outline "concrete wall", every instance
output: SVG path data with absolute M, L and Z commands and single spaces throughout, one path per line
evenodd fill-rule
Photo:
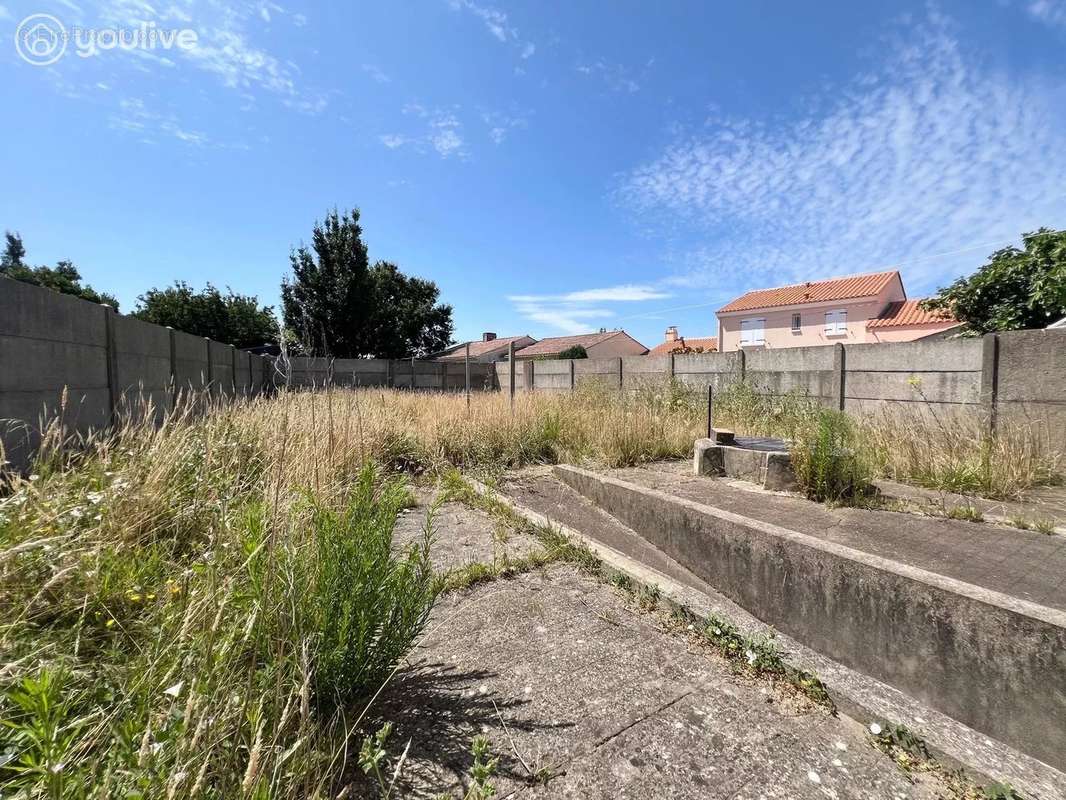
M 995 382 L 986 379 L 986 393 L 992 393 L 999 424 L 1007 426 L 1028 425 L 1037 427 L 1047 435 L 1052 443 L 1066 450 L 1066 329 L 1006 332 L 995 336 L 995 344 L 986 347 L 985 362 L 994 361 L 994 368 L 989 370 Z M 989 349 L 999 351 L 990 354 Z
M 745 377 L 760 393 L 772 395 L 783 395 L 794 391 L 805 394 L 828 406 L 838 406 L 840 390 L 839 362 L 842 346 L 818 346 L 771 350 L 754 350 L 744 352 Z
M 465 362 L 455 363 L 438 360 L 412 361 L 408 359 L 391 360 L 385 359 L 341 359 L 294 357 L 289 359 L 290 373 L 289 386 L 309 388 L 329 385 L 349 387 L 387 387 L 434 391 L 465 391 L 466 381 Z M 498 388 L 495 377 L 496 364 L 470 361 L 470 389 L 479 391 Z M 285 382 L 284 376 L 279 376 L 276 381 L 279 385 Z
M 199 392 L 209 386 L 217 395 L 255 394 L 263 390 L 271 370 L 263 357 L 236 350 L 231 346 L 120 315 L 105 306 L 5 278 L 0 278 L 0 440 L 7 460 L 16 470 L 26 469 L 39 442 L 43 424 L 61 418 L 66 434 L 85 434 L 104 428 L 119 418 L 139 419 L 147 412 L 158 422 L 172 408 L 178 392 Z

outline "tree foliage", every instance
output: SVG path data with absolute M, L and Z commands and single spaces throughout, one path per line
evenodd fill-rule
M 81 275 L 70 260 L 58 261 L 55 267 L 40 266 L 32 267 L 24 262 L 26 251 L 20 236 L 16 233 L 6 232 L 4 253 L 0 256 L 0 273 L 10 278 L 81 298 L 96 303 L 104 303 L 111 306 L 117 311 L 119 306 L 118 300 L 111 294 L 94 290 L 91 286 L 81 284 Z
M 971 275 L 957 280 L 922 304 L 928 310 L 940 310 L 951 314 L 966 325 L 967 332 L 972 334 L 1033 328 L 1043 328 L 1066 315 L 1066 232 L 1041 228 L 1037 232 L 1023 234 L 1023 249 L 1009 247 L 995 252 L 988 262 Z
M 584 346 L 578 344 L 565 349 L 558 354 L 558 359 L 587 359 L 588 355 Z
M 225 295 L 209 283 L 203 291 L 197 293 L 188 284 L 178 281 L 173 286 L 163 289 L 152 288 L 138 298 L 138 307 L 132 315 L 147 322 L 173 327 L 177 330 L 244 348 L 275 343 L 279 341 L 279 328 L 271 306 L 259 306 L 257 297 L 253 295 L 240 295 L 227 288 Z
M 302 245 L 291 253 L 292 276 L 282 280 L 282 308 L 286 335 L 295 349 L 306 354 L 339 357 L 370 357 L 393 358 L 424 355 L 441 350 L 450 344 L 453 327 L 451 306 L 438 303 L 439 289 L 432 281 L 404 275 L 395 264 L 382 261 L 370 265 L 357 210 L 341 213 L 334 209 L 323 222 L 315 224 L 310 248 Z

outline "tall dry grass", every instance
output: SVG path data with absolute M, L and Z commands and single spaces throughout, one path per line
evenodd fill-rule
M 694 409 L 665 393 L 621 398 L 593 388 L 574 397 L 535 394 L 518 397 L 513 410 L 502 395 L 452 396 L 358 390 L 288 393 L 194 411 L 196 397 L 156 428 L 134 413 L 114 434 L 71 442 L 58 419 L 46 433 L 34 474 L 12 478 L 0 502 L 0 767 L 0 794 L 33 798 L 285 798 L 332 797 L 342 790 L 353 759 L 349 738 L 367 704 L 424 625 L 437 585 L 429 571 L 426 543 L 400 555 L 391 546 L 392 524 L 407 492 L 387 475 L 438 470 L 452 465 L 483 470 L 566 459 L 620 465 L 687 453 L 700 422 Z

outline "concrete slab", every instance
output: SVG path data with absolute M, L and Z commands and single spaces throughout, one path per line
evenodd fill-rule
M 476 562 L 499 564 L 507 560 L 513 561 L 541 548 L 539 542 L 533 537 L 502 525 L 487 514 L 455 502 L 448 502 L 438 509 L 431 523 L 434 540 L 430 553 L 434 569 L 439 572 L 445 572 Z M 394 546 L 403 547 L 421 540 L 427 520 L 427 513 L 437 492 L 431 487 L 417 487 L 415 493 L 418 505 L 401 513 L 394 531 Z
M 756 616 L 839 662 L 878 678 L 965 723 L 1062 770 L 1064 763 L 1062 746 L 1066 738 L 1061 722 L 1066 695 L 1066 615 L 1061 610 L 1027 602 L 992 589 L 987 589 L 778 524 L 770 523 L 613 477 L 571 467 L 555 467 L 557 476 Z M 806 523 L 802 508 L 797 507 L 792 524 Z M 898 523 L 911 517 L 888 514 Z
M 639 468 L 612 470 L 610 474 L 626 481 L 793 530 L 1042 605 L 1066 611 L 1066 538 L 1001 526 L 894 512 L 846 508 L 831 509 L 801 498 L 780 494 L 747 491 L 725 481 L 685 474 L 678 462 Z
M 412 655 L 412 666 L 401 672 L 379 700 L 377 714 L 394 722 L 397 751 L 411 741 L 401 796 L 432 797 L 443 791 L 458 797 L 470 762 L 470 737 L 484 732 L 501 761 L 495 784 L 498 797 L 659 798 L 664 797 L 933 798 L 944 789 L 929 775 L 913 781 L 874 748 L 859 725 L 735 673 L 729 664 L 697 647 L 682 632 L 671 632 L 653 615 L 639 610 L 620 593 L 562 564 L 445 597 L 434 611 L 428 635 Z M 532 780 L 537 771 L 550 776 L 545 784 Z

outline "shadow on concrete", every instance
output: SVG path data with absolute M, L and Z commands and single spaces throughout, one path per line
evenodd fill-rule
M 462 795 L 473 760 L 471 749 L 472 738 L 481 733 L 488 735 L 493 745 L 493 757 L 500 757 L 495 779 L 532 784 L 533 777 L 511 748 L 508 734 L 529 733 L 573 727 L 573 723 L 555 723 L 537 720 L 522 711 L 529 701 L 502 696 L 484 688 L 498 673 L 485 670 L 461 670 L 447 663 L 422 661 L 400 670 L 376 702 L 364 727 L 365 732 L 375 732 L 386 720 L 392 723 L 393 731 L 388 748 L 390 756 L 389 773 L 410 739 L 410 747 L 394 796 L 435 799 L 443 794 Z M 356 785 L 365 789 L 365 796 L 373 797 L 375 790 L 361 774 L 351 776 Z M 362 738 L 350 745 L 357 753 Z

